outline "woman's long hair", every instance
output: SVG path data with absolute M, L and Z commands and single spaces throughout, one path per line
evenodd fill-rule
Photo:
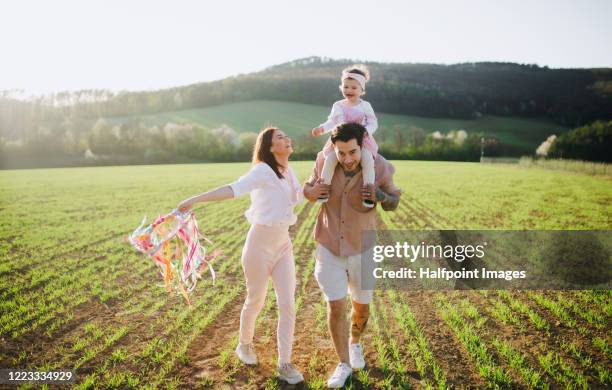
M 275 131 L 280 129 L 273 127 L 267 127 L 259 133 L 254 147 L 252 161 L 253 164 L 263 162 L 269 165 L 273 170 L 279 179 L 284 179 L 284 176 L 280 172 L 279 168 L 280 164 L 276 160 L 274 156 L 270 150 L 272 145 L 272 139 Z

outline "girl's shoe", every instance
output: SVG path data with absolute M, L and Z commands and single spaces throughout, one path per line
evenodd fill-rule
M 299 383 L 304 381 L 303 375 L 297 370 L 293 364 L 289 363 L 284 363 L 278 366 L 278 375 L 279 379 L 283 380 L 292 385 Z
M 239 343 L 235 351 L 238 357 L 244 364 L 249 365 L 253 365 L 257 363 L 257 358 L 253 344 L 248 344 L 244 345 Z
M 375 205 L 375 203 L 373 201 L 369 200 L 363 200 L 362 203 L 362 205 L 369 208 L 373 208 Z
M 317 198 L 317 203 L 325 203 L 327 202 L 329 198 L 327 197 L 319 197 L 321 198 Z

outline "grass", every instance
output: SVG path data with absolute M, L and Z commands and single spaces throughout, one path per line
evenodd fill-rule
M 77 368 L 86 372 L 79 376 L 79 388 L 182 387 L 180 371 L 194 363 L 188 347 L 229 307 L 242 304 L 243 281 L 239 259 L 248 225 L 243 216 L 249 198 L 195 207 L 200 227 L 226 255 L 215 264 L 219 279 L 214 288 L 205 276 L 194 292 L 194 310 L 185 309 L 181 296 L 167 295 L 155 266 L 131 249 L 121 238 L 138 225 L 144 214 L 151 219 L 173 208 L 184 198 L 232 181 L 248 170 L 249 164 L 214 164 L 21 170 L 0 172 L 0 336 L 12 347 L 2 353 L 3 362 L 24 367 Z M 385 299 L 391 306 L 377 309 L 375 327 L 379 336 L 369 345 L 387 376 L 380 379 L 377 368 L 357 375 L 351 386 L 385 388 L 415 380 L 404 370 L 408 363 L 413 364 L 432 387 L 451 386 L 448 374 L 434 358 L 434 345 L 428 341 L 423 326 L 451 326 L 453 336 L 469 350 L 467 368 L 481 374 L 492 385 L 506 386 L 509 382 L 490 355 L 501 356 L 523 381 L 539 388 L 538 368 L 549 368 L 547 376 L 577 387 L 593 383 L 609 384 L 610 374 L 607 365 L 611 355 L 609 340 L 603 333 L 612 311 L 609 291 L 586 291 L 548 296 L 499 291 L 477 309 L 465 304 L 455 306 L 439 299 L 437 324 L 422 324 L 417 320 L 418 306 L 410 306 L 390 293 Z M 517 166 L 417 161 L 394 162 L 396 184 L 405 191 L 398 212 L 379 214 L 386 226 L 398 229 L 422 228 L 564 229 L 610 229 L 612 182 L 601 177 Z M 293 231 L 300 311 L 312 308 L 313 340 L 317 347 L 327 342 L 326 304 L 313 296 L 312 230 L 318 207 L 306 205 L 299 207 L 301 226 Z M 590 345 L 566 338 L 550 356 L 545 354 L 535 364 L 508 340 L 489 341 L 477 331 L 489 326 L 481 312 L 508 328 L 529 330 L 547 338 L 553 327 L 543 316 L 553 317 L 593 338 Z M 213 376 L 201 379 L 201 386 L 241 386 L 244 376 L 236 375 L 230 349 L 219 348 L 220 357 L 211 364 L 226 374 L 222 379 Z M 326 381 L 327 354 L 316 347 L 302 369 L 309 377 L 307 388 L 322 388 Z M 247 376 L 253 387 L 275 387 L 278 383 L 257 373 Z M 302 181 L 312 169 L 312 162 L 291 163 Z M 273 293 L 266 308 L 267 322 L 274 322 Z M 30 345 L 33 337 L 46 337 L 46 347 Z M 405 345 L 392 339 L 396 332 L 411 342 Z M 271 347 L 266 356 L 273 362 L 276 354 Z M 270 341 L 273 345 L 274 331 L 271 326 Z
M 525 167 L 538 167 L 546 169 L 567 171 L 592 175 L 611 176 L 612 174 L 612 169 L 610 165 L 611 164 L 577 160 L 559 159 L 534 159 L 530 157 L 521 157 L 518 162 L 519 165 Z

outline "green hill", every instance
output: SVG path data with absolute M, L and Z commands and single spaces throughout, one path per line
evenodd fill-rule
M 372 76 L 367 88 L 367 98 L 379 112 L 434 118 L 476 119 L 488 115 L 529 118 L 546 118 L 566 127 L 573 127 L 597 120 L 612 119 L 612 97 L 610 93 L 612 82 L 612 69 L 553 69 L 526 64 L 485 62 L 448 65 L 407 63 L 387 63 L 367 62 Z M 81 116 L 97 117 L 102 116 L 137 115 L 165 112 L 180 109 L 195 109 L 246 101 L 263 100 L 292 102 L 328 106 L 339 97 L 338 89 L 340 70 L 355 62 L 351 60 L 338 60 L 316 57 L 310 57 L 272 66 L 261 71 L 210 82 L 198 83 L 155 91 L 127 92 L 116 95 L 98 104 L 82 104 L 78 106 Z
M 246 145 L 239 153 L 220 152 L 224 141 L 218 134 L 236 137 L 230 132 L 214 132 L 215 143 L 210 141 L 210 130 L 226 124 L 238 132 L 256 131 L 268 124 L 276 124 L 299 141 L 301 159 L 310 156 L 325 140 L 309 138 L 309 130 L 327 117 L 332 102 L 340 98 L 338 87 L 340 72 L 354 60 L 308 57 L 269 67 L 261 71 L 217 80 L 152 91 L 124 91 L 117 93 L 101 90 L 62 92 L 28 101 L 0 97 L 0 157 L 0 166 L 56 166 L 56 161 L 70 161 L 81 165 L 88 153 L 120 161 L 143 162 L 177 162 L 188 156 L 195 161 L 224 161 L 246 159 L 248 143 L 236 138 L 234 145 Z M 553 69 L 530 64 L 486 62 L 445 65 L 434 64 L 366 62 L 371 72 L 366 98 L 375 108 L 381 123 L 381 131 L 376 136 L 386 154 L 395 158 L 474 161 L 480 156 L 479 132 L 501 141 L 489 140 L 485 154 L 489 156 L 516 156 L 533 154 L 537 147 L 551 135 L 563 135 L 570 128 L 587 125 L 596 120 L 612 120 L 612 68 L 584 69 Z M 416 146 L 424 136 L 420 131 L 411 131 L 413 126 L 428 132 L 465 129 L 470 136 L 460 152 L 449 140 Z M 169 122 L 198 124 L 202 127 L 188 136 L 170 130 L 162 134 L 138 125 L 164 125 Z M 113 124 L 124 122 L 124 126 L 113 127 L 99 118 L 105 118 Z M 253 140 L 249 135 L 242 140 Z
M 269 124 L 281 127 L 286 132 L 293 137 L 309 134 L 310 129 L 324 121 L 329 113 L 329 107 L 299 103 L 272 101 L 250 101 L 190 110 L 173 111 L 139 116 L 145 125 L 163 125 L 168 122 L 198 124 L 204 127 L 213 128 L 225 124 L 238 132 L 257 131 Z M 476 119 L 432 118 L 404 115 L 377 113 L 380 127 L 391 128 L 397 125 L 407 128 L 413 126 L 422 128 L 429 133 L 437 130 L 443 132 L 461 129 L 471 132 L 481 132 L 498 138 L 504 143 L 523 148 L 528 152 L 532 151 L 551 134 L 560 134 L 569 130 L 551 121 L 545 120 L 512 117 L 484 116 Z M 110 122 L 117 123 L 126 122 L 136 117 L 130 116 L 107 118 Z

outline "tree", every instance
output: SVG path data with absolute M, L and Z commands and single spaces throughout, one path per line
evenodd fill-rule
M 552 157 L 583 160 L 589 161 L 608 162 L 612 162 L 612 121 L 596 121 L 589 125 L 576 128 L 558 137 L 552 145 L 549 151 L 549 156 Z
M 408 129 L 408 138 L 410 143 L 417 147 L 418 147 L 422 146 L 427 134 L 426 133 L 422 128 L 414 126 L 410 126 Z
M 237 157 L 242 160 L 248 160 L 251 158 L 258 134 L 253 132 L 247 132 L 239 134 L 240 145 L 237 152 Z

